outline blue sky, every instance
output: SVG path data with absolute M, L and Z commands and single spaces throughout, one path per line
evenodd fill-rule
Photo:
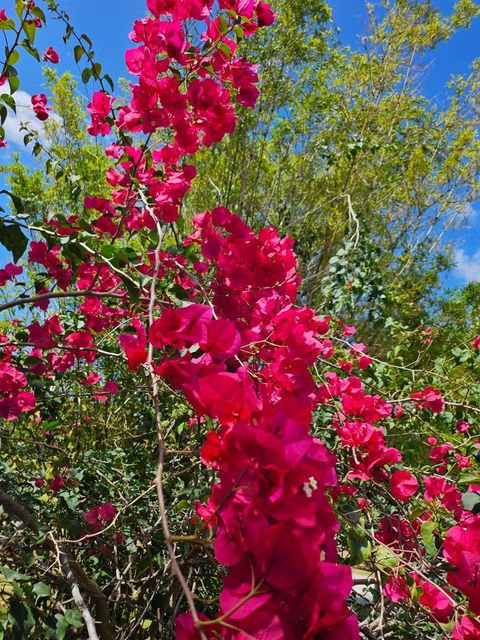
M 103 0 L 99 2 L 92 0 L 63 0 L 61 4 L 65 11 L 70 14 L 73 23 L 79 33 L 86 33 L 93 41 L 97 59 L 114 79 L 127 76 L 124 64 L 124 50 L 131 45 L 128 36 L 133 20 L 145 14 L 145 0 Z M 480 55 L 480 19 L 471 29 L 459 31 L 449 42 L 439 45 L 432 56 L 430 65 L 425 75 L 422 89 L 426 95 L 442 102 L 445 95 L 445 85 L 452 74 L 466 73 L 472 60 Z M 474 278 L 480 280 L 480 203 L 477 204 L 478 214 L 473 213 L 469 228 L 456 234 L 455 241 L 460 252 L 460 269 L 447 278 L 446 283 L 453 286 Z M 366 31 L 367 20 L 364 0 L 329 0 L 333 10 L 334 21 L 340 30 L 341 41 L 354 47 L 359 46 L 359 36 Z M 37 37 L 37 47 L 44 49 L 53 44 L 61 55 L 61 62 L 58 66 L 59 71 L 69 70 L 78 76 L 80 71 L 73 58 L 70 45 L 64 46 L 61 40 L 63 26 L 55 20 L 49 20 L 48 28 L 40 30 Z M 22 76 L 22 89 L 29 94 L 38 93 L 43 81 L 39 64 L 24 54 L 20 69 Z M 450 12 L 455 0 L 433 0 L 433 4 L 445 13 Z M 80 83 L 79 89 L 87 98 L 89 90 Z M 0 246 L 0 262 L 5 262 L 7 257 Z M 20 148 L 13 143 L 9 147 L 14 150 Z M 27 103 L 29 96 L 25 95 L 24 99 Z M 8 154 L 8 150 L 3 150 L 3 154 Z M 276 1 L 271 0 L 274 7 Z

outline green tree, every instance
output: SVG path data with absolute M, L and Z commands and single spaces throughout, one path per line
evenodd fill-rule
M 59 78 L 53 69 L 45 68 L 44 72 L 48 89 L 52 96 L 51 102 L 55 116 L 46 121 L 41 137 L 34 134 L 30 124 L 26 124 L 25 132 L 26 140 L 32 148 L 36 161 L 33 167 L 25 164 L 20 154 L 14 154 L 13 162 L 1 168 L 7 175 L 11 190 L 22 199 L 25 209 L 30 215 L 37 214 L 40 218 L 46 213 L 72 215 L 79 213 L 82 203 L 79 199 L 79 194 L 108 195 L 108 186 L 103 177 L 108 164 L 103 148 L 87 133 L 83 99 L 76 94 L 77 85 L 71 73 L 66 73 Z

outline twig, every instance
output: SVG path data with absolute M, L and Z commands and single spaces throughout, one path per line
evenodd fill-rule
M 51 534 L 50 535 L 53 543 L 57 549 L 57 556 L 59 565 L 71 589 L 73 598 L 84 619 L 88 634 L 88 638 L 91 640 L 99 640 L 94 620 L 84 600 L 77 582 L 71 568 L 67 553 L 59 547 Z
M 32 304 L 46 300 L 58 298 L 70 298 L 91 296 L 92 297 L 104 297 L 125 298 L 124 294 L 109 292 L 102 292 L 87 290 L 79 290 L 81 291 L 59 292 L 50 292 L 31 297 L 21 298 L 11 301 L 0 306 L 0 312 L 1 312 L 10 308 L 24 304 Z

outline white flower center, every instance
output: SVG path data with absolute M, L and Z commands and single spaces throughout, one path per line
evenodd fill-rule
M 318 489 L 318 484 L 316 480 L 312 475 L 308 480 L 308 481 L 303 484 L 303 490 L 307 498 L 311 498 L 313 494 L 313 490 L 314 491 Z

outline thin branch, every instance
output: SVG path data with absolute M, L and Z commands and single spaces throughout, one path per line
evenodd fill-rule
M 94 297 L 102 297 L 124 298 L 124 294 L 109 292 L 102 292 L 87 290 L 78 290 L 80 291 L 50 292 L 29 297 L 21 298 L 11 301 L 0 306 L 0 312 L 18 306 L 25 304 L 34 304 L 42 301 L 51 299 L 68 298 L 85 297 L 89 296 Z
M 84 600 L 77 582 L 71 568 L 67 553 L 58 546 L 52 535 L 50 536 L 52 541 L 57 548 L 57 556 L 60 567 L 71 589 L 73 598 L 77 607 L 80 611 L 84 620 L 90 640 L 99 640 L 94 619 Z

